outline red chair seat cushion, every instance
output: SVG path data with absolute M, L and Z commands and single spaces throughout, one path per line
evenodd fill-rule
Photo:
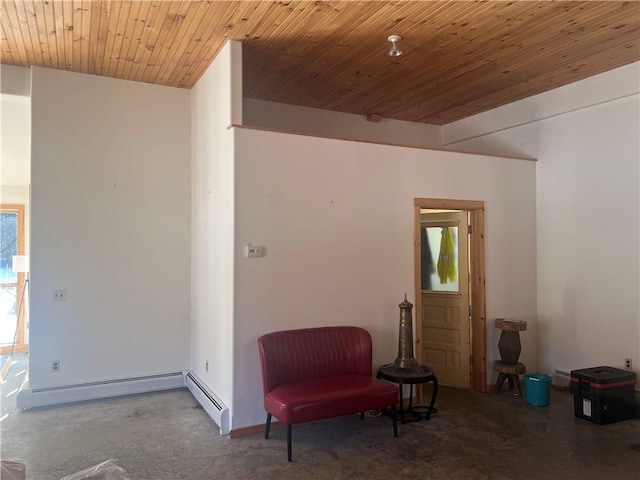
M 397 387 L 388 383 L 363 375 L 346 375 L 342 376 L 319 378 L 281 385 L 266 394 L 265 401 L 266 410 L 271 413 L 282 422 L 288 424 L 293 424 L 313 421 L 365 411 L 384 408 L 395 404 L 398 393 Z

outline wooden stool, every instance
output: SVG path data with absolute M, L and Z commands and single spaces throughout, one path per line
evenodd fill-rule
M 502 361 L 494 361 L 494 369 L 499 373 L 496 385 L 496 394 L 499 393 L 505 380 L 508 380 L 509 390 L 513 390 L 514 384 L 517 386 L 518 393 L 521 399 L 523 395 L 519 375 L 526 373 L 526 369 L 525 365 L 521 363 L 514 364 L 507 364 Z
M 496 394 L 499 393 L 505 379 L 508 380 L 509 389 L 513 390 L 514 384 L 517 386 L 518 394 L 522 399 L 522 390 L 519 378 L 519 375 L 526 373 L 526 368 L 524 364 L 518 362 L 521 351 L 521 345 L 519 336 L 519 332 L 527 329 L 527 322 L 525 321 L 500 318 L 495 320 L 495 326 L 502 330 L 498 345 L 502 360 L 494 362 L 494 370 L 499 373 L 496 385 Z

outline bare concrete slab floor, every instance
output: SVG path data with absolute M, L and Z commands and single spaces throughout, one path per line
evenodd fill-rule
M 294 427 L 293 463 L 286 463 L 285 430 L 274 430 L 269 441 L 258 435 L 234 439 L 219 436 L 214 424 L 185 389 L 30 411 L 12 411 L 1 423 L 1 459 L 25 462 L 28 479 L 57 479 L 112 458 L 133 480 L 224 479 L 543 479 L 640 479 L 640 420 L 635 419 L 609 425 L 598 425 L 574 417 L 571 393 L 553 390 L 549 407 L 534 407 L 508 393 L 497 396 L 443 387 L 437 403 L 439 411 L 431 420 L 401 425 L 398 439 L 393 439 L 389 417 L 384 416 L 361 419 L 357 415 Z

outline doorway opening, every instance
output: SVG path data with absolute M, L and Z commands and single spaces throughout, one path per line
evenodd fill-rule
M 28 280 L 28 261 L 25 252 L 25 205 L 17 205 L 1 204 L 0 209 L 0 352 L 0 376 L 3 380 L 9 369 L 14 362 L 14 354 L 24 354 L 28 352 L 28 300 L 27 296 Z
M 414 202 L 414 262 L 415 266 L 416 356 L 419 363 L 432 367 L 441 384 L 486 392 L 486 329 L 484 251 L 484 202 L 477 201 L 416 198 Z

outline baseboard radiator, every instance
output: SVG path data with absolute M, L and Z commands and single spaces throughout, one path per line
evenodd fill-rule
M 185 387 L 183 372 L 174 372 L 163 374 L 118 379 L 48 388 L 31 389 L 26 383 L 17 395 L 17 407 L 23 409 L 49 406 L 128 395 L 181 388 Z
M 229 409 L 220 398 L 215 395 L 193 372 L 190 371 L 185 374 L 185 384 L 193 396 L 200 404 L 208 415 L 209 415 L 219 428 L 221 436 L 230 434 L 230 426 Z
M 43 407 L 129 395 L 148 393 L 165 390 L 177 389 L 186 387 L 207 413 L 218 426 L 222 435 L 230 434 L 230 418 L 229 409 L 220 398 L 216 395 L 191 371 L 186 371 L 137 377 L 125 378 L 55 387 L 31 389 L 27 380 L 19 392 L 16 400 L 18 409 L 27 409 Z
M 563 370 L 555 370 L 555 371 L 552 377 L 552 385 L 560 388 L 567 389 L 569 388 L 571 380 L 570 372 Z

